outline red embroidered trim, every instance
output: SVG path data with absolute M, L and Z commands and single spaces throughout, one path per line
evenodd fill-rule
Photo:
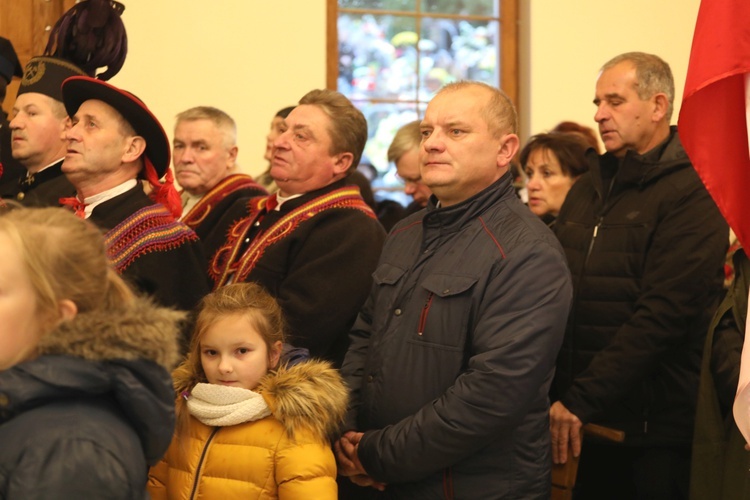
M 225 198 L 237 190 L 251 188 L 263 188 L 250 177 L 243 174 L 233 174 L 224 179 L 212 189 L 207 192 L 186 215 L 182 218 L 182 222 L 194 230 L 207 217 L 213 208 Z
M 234 223 L 228 232 L 225 244 L 214 254 L 209 269 L 209 273 L 217 288 L 226 284 L 229 278 L 234 275 L 234 282 L 241 282 L 245 280 L 267 248 L 289 235 L 302 223 L 327 210 L 342 208 L 359 210 L 373 219 L 377 218 L 371 208 L 364 202 L 356 186 L 346 186 L 314 199 L 288 213 L 264 232 L 256 236 L 244 252 L 239 256 L 245 236 L 256 220 L 265 213 L 267 196 L 251 198 L 248 204 L 248 216 Z
M 198 237 L 193 231 L 183 224 L 176 221 L 170 212 L 162 204 L 156 204 L 139 210 L 106 233 L 105 242 L 107 253 L 111 262 L 118 273 L 122 273 L 140 256 L 151 252 L 164 251 L 176 248 L 189 241 L 197 241 Z

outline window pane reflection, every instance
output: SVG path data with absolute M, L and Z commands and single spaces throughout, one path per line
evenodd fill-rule
M 341 8 L 353 8 L 373 10 L 391 10 L 414 11 L 416 8 L 416 0 L 338 0 L 338 6 Z
M 421 0 L 421 9 L 426 12 L 431 13 L 451 14 L 456 15 L 491 16 L 498 17 L 498 8 L 499 2 L 496 0 Z
M 443 84 L 458 80 L 473 80 L 480 81 L 496 86 L 499 79 L 499 58 L 498 23 L 494 21 L 471 21 L 447 19 L 426 18 L 422 20 L 420 63 L 420 100 L 429 101 Z
M 342 14 L 338 18 L 339 52 L 339 65 L 338 90 L 351 99 L 381 99 L 414 101 L 417 97 L 417 44 L 416 21 L 414 17 Z

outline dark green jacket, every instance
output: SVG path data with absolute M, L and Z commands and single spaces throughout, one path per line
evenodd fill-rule
M 720 500 L 750 499 L 750 453 L 744 449 L 744 440 L 735 423 L 732 413 L 732 403 L 738 385 L 740 361 L 745 329 L 750 283 L 750 262 L 742 249 L 734 254 L 735 278 L 712 320 L 706 340 L 701 372 L 693 451 L 690 492 L 690 498 L 695 500 L 708 498 Z

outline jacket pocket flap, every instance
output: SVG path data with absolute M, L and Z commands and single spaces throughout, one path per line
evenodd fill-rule
M 383 263 L 377 267 L 372 276 L 376 285 L 393 285 L 405 274 L 405 270 L 387 263 Z
M 420 286 L 439 297 L 447 297 L 460 294 L 470 289 L 479 279 L 473 277 L 437 274 L 433 274 L 425 278 Z

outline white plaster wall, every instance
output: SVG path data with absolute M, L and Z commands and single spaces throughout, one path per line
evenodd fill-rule
M 129 52 L 123 69 L 110 83 L 137 94 L 161 121 L 171 139 L 176 114 L 190 107 L 201 105 L 215 106 L 229 113 L 238 124 L 239 164 L 242 170 L 251 174 L 261 173 L 265 167 L 264 159 L 265 137 L 271 120 L 277 110 L 296 103 L 309 89 L 325 87 L 325 0 L 123 0 L 126 6 L 123 18 L 128 34 Z
M 226 110 L 238 122 L 239 162 L 244 171 L 254 174 L 263 170 L 264 138 L 271 118 L 278 109 L 296 102 L 307 90 L 325 87 L 326 0 L 125 0 L 127 8 L 123 16 L 128 31 L 130 50 L 124 69 L 111 82 L 139 95 L 160 118 L 171 137 L 175 114 L 194 105 L 211 105 Z M 598 68 L 612 56 L 635 49 L 658 54 L 671 64 L 676 80 L 676 108 L 672 122 L 677 120 L 699 0 L 520 0 L 520 88 L 519 105 L 522 139 L 550 128 L 562 120 L 573 120 L 593 127 L 593 91 Z
M 701 0 L 520 0 L 521 76 L 519 97 L 522 121 L 522 139 L 553 127 L 562 120 L 571 120 L 594 127 L 594 88 L 599 68 L 608 60 L 618 54 L 631 51 L 641 51 L 657 54 L 670 64 L 675 78 L 675 110 L 672 120 L 676 124 L 683 91 L 695 23 Z

